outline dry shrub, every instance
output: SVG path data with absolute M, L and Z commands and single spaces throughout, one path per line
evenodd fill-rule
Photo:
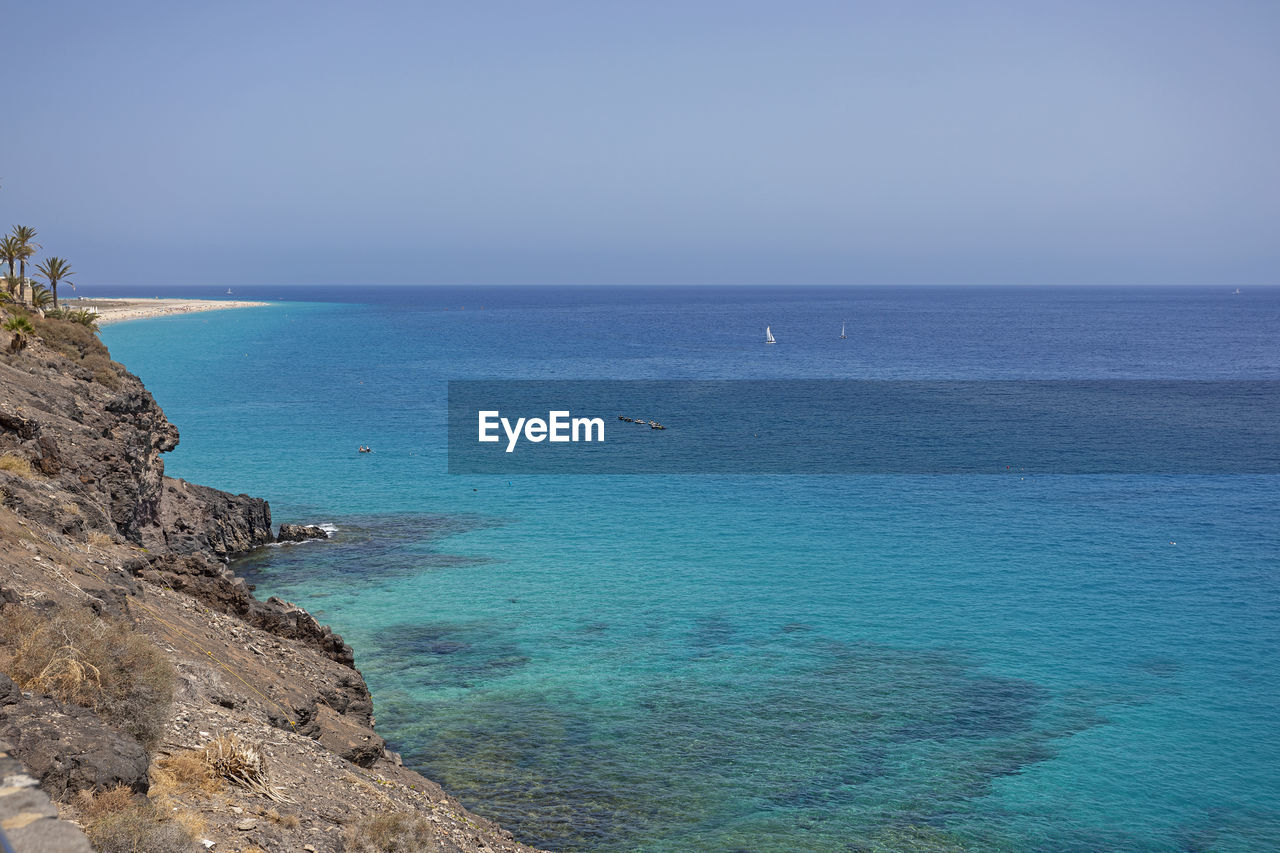
M 460 848 L 447 840 L 440 838 L 435 827 L 431 822 L 412 813 L 402 812 L 388 812 L 365 818 L 349 826 L 343 836 L 343 853 L 461 853 Z
M 41 337 L 46 345 L 58 351 L 77 362 L 92 354 L 107 355 L 107 349 L 92 330 L 82 325 L 56 317 L 32 317 L 31 320 L 35 327 L 37 335 Z
M 45 344 L 78 364 L 91 374 L 93 380 L 113 390 L 118 390 L 121 384 L 120 367 L 111 360 L 108 350 L 101 342 L 93 329 L 59 316 L 47 316 L 43 318 L 32 318 L 36 331 Z
M 30 462 L 27 458 L 18 455 L 11 452 L 7 452 L 0 456 L 0 469 L 20 477 L 29 478 L 34 476 L 34 472 Z
M 89 354 L 81 361 L 81 365 L 92 373 L 95 381 L 113 390 L 118 390 L 120 386 L 120 377 L 114 362 L 107 355 L 96 353 Z
M 70 606 L 51 613 L 39 613 L 26 607 L 7 607 L 0 629 L 15 649 L 7 674 L 24 689 L 49 693 L 60 700 L 94 709 L 98 714 L 151 749 L 159 742 L 173 696 L 175 673 L 169 660 L 142 634 L 123 622 L 99 618 L 84 608 Z
M 111 546 L 114 542 L 113 538 L 105 532 L 95 530 L 88 532 L 87 541 L 89 545 L 100 548 Z
M 265 757 L 258 746 L 240 738 L 234 734 L 224 734 L 210 742 L 202 751 L 202 756 L 215 775 L 275 801 L 287 802 L 270 783 Z
M 180 793 L 214 795 L 225 789 L 225 782 L 214 770 L 206 758 L 204 750 L 187 750 L 158 760 L 151 768 L 152 786 L 152 794 L 163 796 L 173 793 Z
M 194 837 L 168 813 L 123 785 L 97 793 L 81 792 L 80 799 L 83 827 L 96 853 L 188 853 L 196 849 Z

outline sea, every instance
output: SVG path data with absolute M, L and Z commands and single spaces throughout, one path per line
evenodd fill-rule
M 980 473 L 752 473 L 753 444 L 743 443 L 736 473 L 450 474 L 447 423 L 448 383 L 466 380 L 1121 380 L 1280 380 L 1280 288 L 802 287 L 239 287 L 229 298 L 218 288 L 81 288 L 81 295 L 261 299 L 269 306 L 123 323 L 101 330 L 113 356 L 141 377 L 182 435 L 166 463 L 169 475 L 269 499 L 275 520 L 326 525 L 331 541 L 266 548 L 234 564 L 259 590 L 301 604 L 350 640 L 374 696 L 378 729 L 408 764 L 532 846 L 579 853 L 831 853 L 845 851 L 1260 851 L 1280 848 L 1280 476 L 1261 472 L 1059 473 L 1018 464 Z

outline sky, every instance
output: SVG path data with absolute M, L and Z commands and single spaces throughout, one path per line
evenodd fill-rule
M 47 254 L 69 258 L 80 282 L 111 285 L 304 284 L 1223 284 L 1278 284 L 1280 258 L 1280 2 L 906 2 L 705 0 L 346 3 L 49 2 L 4 5 L 0 75 L 8 94 L 0 146 L 0 226 L 33 225 Z

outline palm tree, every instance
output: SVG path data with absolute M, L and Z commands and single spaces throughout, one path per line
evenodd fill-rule
M 25 288 L 26 284 L 25 267 L 26 260 L 35 254 L 36 249 L 41 248 L 40 244 L 33 242 L 37 233 L 34 228 L 19 225 L 14 227 L 12 236 L 19 242 L 20 279 L 19 284 L 20 290 L 19 297 L 25 301 Z
M 21 315 L 12 317 L 3 324 L 3 328 L 11 333 L 10 350 L 17 353 L 27 345 L 27 336 L 35 334 L 35 329 L 27 318 Z
M 32 286 L 32 296 L 31 303 L 32 307 L 42 310 L 42 311 L 52 307 L 52 295 L 48 288 L 42 284 L 37 283 Z
M 14 278 L 14 267 L 21 254 L 21 242 L 12 235 L 6 235 L 0 242 L 0 261 L 7 262 L 8 266 L 7 289 L 10 294 L 15 294 L 17 283 Z
M 74 274 L 66 260 L 55 256 L 51 256 L 37 267 L 39 275 L 47 280 L 53 296 L 53 304 L 55 311 L 58 307 L 57 289 L 59 282 L 64 282 L 75 289 L 75 285 L 67 279 Z

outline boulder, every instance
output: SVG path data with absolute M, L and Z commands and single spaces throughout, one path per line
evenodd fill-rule
M 328 539 L 329 535 L 326 531 L 316 525 L 298 525 L 283 523 L 280 527 L 279 533 L 276 539 L 277 542 L 299 542 L 314 539 Z
M 60 703 L 48 696 L 23 694 L 8 676 L 0 675 L 0 739 L 10 743 L 10 754 L 22 762 L 50 797 L 60 800 L 79 790 L 96 790 L 122 784 L 144 795 L 148 789 L 148 758 L 142 745 L 130 736 L 108 725 L 90 710 Z

